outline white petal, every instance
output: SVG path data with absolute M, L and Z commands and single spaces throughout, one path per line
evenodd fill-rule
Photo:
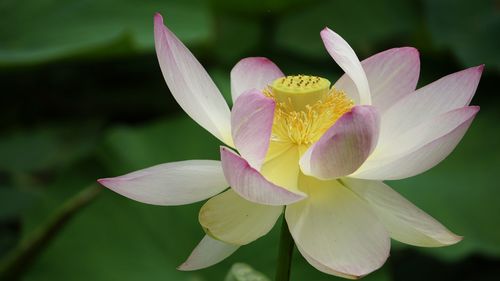
M 302 249 L 301 249 L 299 245 L 296 245 L 298 250 L 308 263 L 318 270 L 324 273 L 337 276 L 340 277 L 350 279 L 358 279 L 362 276 L 351 275 L 340 272 L 333 269 L 315 259 Z
M 276 79 L 284 76 L 281 70 L 270 60 L 264 57 L 249 57 L 241 60 L 234 66 L 231 72 L 231 90 L 233 103 L 243 93 L 249 90 L 255 89 L 260 91 L 265 89 L 269 85 Z
M 368 157 L 375 147 L 378 138 L 379 124 L 379 117 L 375 108 L 371 106 L 354 106 L 351 111 L 344 114 L 339 119 L 318 141 L 305 152 L 300 161 L 300 166 L 303 173 L 309 175 L 322 179 L 333 179 L 348 175 L 357 170 Z
M 342 180 L 346 185 L 349 188 L 369 203 L 380 220 L 389 232 L 392 238 L 401 242 L 412 245 L 424 247 L 436 247 L 450 245 L 459 242 L 462 238 L 454 234 L 436 220 L 414 205 L 388 186 L 379 181 L 359 180 L 346 178 Z
M 342 37 L 328 28 L 326 28 L 321 31 L 321 37 L 328 52 L 335 61 L 344 71 L 356 85 L 358 96 L 352 96 L 356 104 L 371 105 L 371 98 L 370 89 L 366 75 L 360 62 L 354 51 Z
M 110 189 L 124 196 L 137 201 L 149 204 L 158 205 L 178 205 L 187 204 L 203 200 L 213 196 L 219 193 L 228 187 L 219 161 L 207 160 L 189 160 L 162 164 L 127 174 L 119 177 L 99 179 L 98 182 Z
M 221 146 L 221 160 L 225 176 L 228 182 L 234 191 L 244 198 L 252 202 L 267 205 L 287 205 L 302 200 L 306 195 L 301 192 L 295 192 L 275 184 L 269 181 L 258 171 L 250 166 L 247 161 L 229 149 Z
M 419 75 L 420 68 L 419 53 L 415 48 L 407 47 L 395 48 L 384 51 L 374 55 L 362 61 L 361 64 L 367 77 L 370 88 L 372 101 L 372 105 L 378 109 L 381 114 L 394 104 L 407 95 L 412 94 L 416 87 Z M 334 85 L 334 87 L 347 93 L 354 96 L 358 96 L 357 89 L 353 82 L 347 75 L 343 75 Z
M 399 135 L 429 119 L 452 110 L 467 106 L 470 102 L 475 92 L 483 70 L 483 66 L 478 66 L 448 75 L 424 87 L 405 97 L 386 111 L 381 117 L 381 129 L 379 143 L 382 144 L 391 140 Z
M 287 207 L 285 213 L 290 231 L 299 250 L 318 270 L 331 274 L 356 278 L 363 276 L 381 267 L 389 255 L 390 241 L 388 234 L 383 226 L 365 202 L 337 181 L 320 181 L 309 177 L 301 183 L 309 197 L 302 201 Z
M 251 90 L 241 95 L 236 101 L 231 112 L 231 116 L 232 134 L 236 148 L 239 152 L 255 169 L 259 170 L 268 150 L 270 141 L 274 117 L 275 101 L 263 95 L 260 91 L 255 90 Z
M 187 48 L 169 29 L 164 26 L 162 16 L 156 13 L 154 23 L 155 45 L 157 55 L 162 72 L 166 82 L 172 94 L 177 102 L 190 117 L 220 140 L 230 146 L 233 146 L 230 129 L 230 112 L 227 104 L 216 86 L 203 67 Z
M 235 245 L 230 244 L 214 239 L 207 235 L 204 236 L 204 237 L 192 252 L 186 261 L 178 267 L 179 270 L 184 271 L 191 271 L 206 268 L 218 263 L 228 257 L 236 251 L 240 247 Z
M 199 220 L 208 235 L 220 240 L 231 244 L 244 245 L 254 241 L 268 233 L 272 228 L 283 211 L 283 206 L 270 206 L 253 203 L 241 197 L 231 189 L 212 198 L 206 202 L 200 210 Z
M 388 179 L 400 179 L 413 176 L 422 173 L 435 166 L 449 155 L 460 141 L 464 135 L 478 111 L 480 107 L 474 106 L 470 106 L 451 111 L 428 120 L 403 134 L 383 144 L 379 144 L 374 152 L 356 172 L 350 175 L 350 177 L 381 180 Z

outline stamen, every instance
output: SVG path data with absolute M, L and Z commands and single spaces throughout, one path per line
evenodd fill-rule
M 310 92 L 304 89 L 314 86 L 324 88 L 324 79 L 328 82 L 328 88 L 330 83 L 326 79 L 312 76 L 298 75 L 300 76 L 290 76 L 276 80 L 271 87 L 264 91 L 265 94 L 276 101 L 276 105 L 272 136 L 272 141 L 283 142 L 290 142 L 297 145 L 302 145 L 309 146 L 314 143 L 345 113 L 351 110 L 354 104 L 352 100 L 348 99 L 344 92 L 338 90 L 333 87 L 320 95 L 315 91 Z M 308 100 L 308 104 L 302 104 L 298 110 L 296 101 L 294 102 L 295 97 L 290 95 L 286 96 L 282 95 L 282 92 L 276 91 L 276 84 L 288 87 L 295 87 L 297 83 L 301 86 L 299 91 L 304 95 L 302 101 Z M 290 82 L 295 83 L 291 86 L 287 86 Z

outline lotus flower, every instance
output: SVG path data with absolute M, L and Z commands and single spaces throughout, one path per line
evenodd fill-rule
M 327 51 L 345 73 L 333 86 L 324 78 L 308 75 L 285 76 L 279 68 L 267 58 L 258 57 L 246 58 L 237 63 L 231 72 L 231 89 L 234 106 L 230 109 L 212 80 L 199 62 L 174 34 L 164 26 L 162 16 L 157 13 L 154 23 L 156 50 L 162 73 L 174 98 L 189 116 L 225 144 L 220 149 L 221 161 L 207 160 L 193 160 L 162 164 L 115 178 L 99 179 L 101 184 L 122 195 L 140 202 L 157 205 L 173 205 L 186 204 L 210 198 L 201 209 L 198 219 L 207 234 L 179 269 L 194 270 L 210 266 L 229 256 L 239 247 L 255 240 L 269 232 L 283 212 L 291 234 L 299 251 L 312 266 L 325 273 L 350 278 L 361 277 L 381 267 L 389 255 L 391 238 L 407 244 L 425 247 L 438 247 L 457 243 L 462 239 L 381 181 L 401 179 L 419 174 L 433 167 L 450 154 L 466 132 L 479 109 L 469 105 L 479 82 L 483 66 L 473 67 L 447 76 L 416 90 L 419 73 L 419 53 L 412 47 L 394 48 L 377 54 L 361 62 L 346 41 L 327 27 L 319 33 Z

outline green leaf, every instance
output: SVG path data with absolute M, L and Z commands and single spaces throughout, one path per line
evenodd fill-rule
M 429 28 L 434 42 L 438 47 L 451 49 L 464 65 L 471 66 L 485 64 L 489 67 L 500 69 L 500 39 L 500 14 L 498 11 L 498 1 L 490 0 L 477 1 L 459 0 L 443 0 L 439 1 L 429 0 L 424 0 L 427 24 Z
M 0 186 L 0 223 L 12 218 L 14 218 L 27 208 L 32 204 L 34 199 L 32 194 L 13 188 Z
M 262 32 L 258 22 L 251 18 L 239 17 L 235 15 L 224 15 L 217 18 L 217 31 L 214 51 L 218 59 L 223 63 L 227 63 L 231 65 L 235 64 L 247 54 L 258 46 Z M 244 36 L 245 40 L 241 40 L 242 36 Z
M 171 161 L 178 161 L 192 159 L 219 159 L 219 142 L 216 138 L 206 131 L 191 119 L 185 116 L 177 116 L 166 120 L 158 121 L 144 127 L 135 128 L 131 127 L 117 127 L 111 130 L 107 135 L 103 146 L 101 150 L 100 157 L 113 173 L 124 173 L 154 165 Z
M 309 2 L 306 0 L 241 0 L 237 1 L 227 0 L 212 0 L 217 10 L 227 11 L 228 13 L 253 14 L 267 14 L 280 12 L 284 10 L 289 9 L 295 6 L 302 5 L 300 4 Z
M 103 55 L 148 52 L 152 51 L 154 45 L 153 34 L 153 16 L 155 12 L 162 12 L 165 22 L 185 43 L 192 44 L 206 41 L 212 34 L 211 14 L 205 0 L 189 0 L 185 1 L 165 0 L 161 1 L 147 0 L 140 1 L 130 0 L 110 0 L 106 1 L 92 0 L 5 0 L 0 3 L 0 10 L 5 11 L 0 19 L 0 66 L 23 64 L 32 64 L 76 56 Z
M 270 279 L 268 278 L 263 274 L 257 271 L 248 265 L 243 263 L 237 263 L 232 266 L 225 279 L 225 281 L 270 281 Z
M 29 131 L 21 131 L 6 135 L 0 141 L 0 170 L 15 173 L 22 173 L 44 171 L 68 166 L 83 158 L 88 156 L 95 147 L 97 143 L 96 128 L 96 124 L 72 124 L 72 126 L 50 126 L 43 127 Z M 79 128 L 79 132 L 74 130 L 75 126 Z
M 349 42 L 358 53 L 365 54 L 371 53 L 374 48 L 374 44 L 390 39 L 397 35 L 405 35 L 412 32 L 416 24 L 416 14 L 414 4 L 410 1 L 387 0 L 377 1 L 364 0 L 360 1 L 339 0 L 335 1 L 322 1 L 311 4 L 303 5 L 287 14 L 283 18 L 278 24 L 276 35 L 276 43 L 280 47 L 296 53 L 314 58 L 328 58 L 319 34 L 324 27 L 328 27 L 337 32 Z

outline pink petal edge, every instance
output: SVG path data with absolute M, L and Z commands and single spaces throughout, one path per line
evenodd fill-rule
M 270 182 L 258 171 L 250 166 L 248 162 L 227 147 L 221 146 L 220 150 L 222 166 L 226 179 L 234 191 L 244 198 L 255 203 L 267 205 L 286 205 L 294 203 L 306 198 L 307 195 L 303 193 L 295 193 L 285 188 L 276 185 Z

